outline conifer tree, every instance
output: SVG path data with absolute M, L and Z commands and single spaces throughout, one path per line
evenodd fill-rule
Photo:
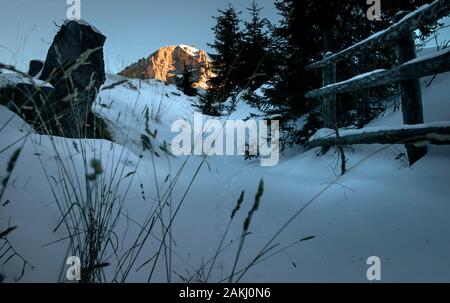
M 238 72 L 239 60 L 241 55 L 242 41 L 242 33 L 240 29 L 241 20 L 239 18 L 240 11 L 238 13 L 230 3 L 226 10 L 219 10 L 219 16 L 214 17 L 216 21 L 215 25 L 212 29 L 214 33 L 215 39 L 213 43 L 208 45 L 216 52 L 210 55 L 212 59 L 212 69 L 215 75 L 208 82 L 209 88 L 205 95 L 201 96 L 200 107 L 204 110 L 206 114 L 217 114 L 223 106 L 223 102 L 229 97 L 238 83 L 240 77 Z
M 196 96 L 197 94 L 197 90 L 193 86 L 194 83 L 193 78 L 193 74 L 192 70 L 189 69 L 187 65 L 185 65 L 184 68 L 182 75 L 181 80 L 179 83 L 178 88 L 183 91 L 184 94 L 188 96 Z
M 241 86 L 249 86 L 251 90 L 256 88 L 267 81 L 271 73 L 271 65 L 272 57 L 269 51 L 270 40 L 268 28 L 270 27 L 270 23 L 267 19 L 261 18 L 260 13 L 263 8 L 258 6 L 255 0 L 254 0 L 251 7 L 246 9 L 249 11 L 250 19 L 245 22 L 245 28 L 243 34 L 243 44 L 239 70 L 241 75 Z

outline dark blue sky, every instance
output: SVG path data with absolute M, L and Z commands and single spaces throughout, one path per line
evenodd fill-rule
M 215 22 L 212 16 L 217 14 L 217 9 L 225 8 L 230 1 L 238 9 L 242 11 L 242 17 L 246 17 L 247 12 L 245 8 L 250 6 L 252 0 L 81 0 L 81 17 L 102 31 L 107 37 L 105 49 L 105 58 L 108 71 L 115 72 L 140 58 L 147 56 L 161 46 L 180 44 L 192 45 L 198 48 L 210 51 L 206 43 L 213 41 L 211 28 Z M 44 59 L 49 46 L 57 30 L 53 21 L 60 25 L 66 17 L 67 5 L 65 0 L 0 0 L 0 62 L 12 64 L 23 70 L 27 70 L 29 59 Z M 277 13 L 272 0 L 256 0 L 264 8 L 263 15 L 273 21 L 278 19 Z M 450 39 L 450 29 L 443 35 L 446 39 Z

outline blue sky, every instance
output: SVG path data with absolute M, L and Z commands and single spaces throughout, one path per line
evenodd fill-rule
M 125 1 L 113 0 L 81 0 L 81 17 L 101 30 L 107 37 L 105 49 L 105 58 L 108 71 L 115 72 L 140 58 L 147 56 L 161 46 L 177 44 L 186 44 L 210 51 L 206 43 L 213 41 L 211 27 L 215 24 L 212 16 L 217 14 L 217 9 L 224 8 L 230 1 L 237 9 L 242 11 L 242 17 L 246 16 L 246 7 L 250 6 L 252 0 L 129 0 Z M 61 24 L 66 17 L 67 5 L 65 0 L 0 0 L 0 61 L 5 63 L 12 64 L 23 70 L 27 70 L 29 59 L 45 59 L 48 48 L 57 30 L 54 22 Z M 272 0 L 256 0 L 264 8 L 263 15 L 271 20 L 277 20 L 278 16 Z M 442 36 L 446 39 L 450 39 L 450 30 L 446 29 Z
M 107 36 L 105 51 L 106 64 L 109 71 L 115 71 L 139 59 L 148 55 L 160 47 L 168 45 L 185 44 L 210 51 L 207 45 L 213 38 L 211 28 L 214 24 L 212 16 L 217 14 L 217 10 L 226 7 L 230 1 L 237 9 L 241 10 L 243 18 L 247 12 L 245 8 L 250 6 L 252 0 L 233 0 L 229 1 L 219 0 L 131 0 L 124 1 L 114 0 L 81 0 L 81 18 L 95 26 Z M 29 60 L 33 58 L 44 59 L 49 46 L 57 30 L 53 21 L 60 25 L 66 16 L 67 7 L 66 0 L 0 0 L 0 61 L 13 64 L 22 69 L 26 69 Z M 272 0 L 258 0 L 259 5 L 264 7 L 263 16 L 273 20 L 278 17 Z

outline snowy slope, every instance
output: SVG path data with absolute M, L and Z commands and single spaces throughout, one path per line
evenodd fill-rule
M 260 179 L 264 178 L 264 190 L 259 209 L 254 215 L 237 268 L 245 267 L 273 237 L 278 235 L 270 244 L 269 258 L 251 268 L 241 281 L 279 282 L 322 281 L 366 281 L 366 261 L 369 256 L 379 256 L 382 263 L 382 281 L 450 281 L 450 242 L 446 240 L 450 229 L 450 189 L 449 184 L 450 146 L 431 146 L 428 155 L 411 167 L 406 166 L 403 146 L 360 145 L 347 150 L 349 172 L 338 178 L 339 165 L 337 156 L 331 151 L 317 158 L 318 149 L 286 157 L 276 167 L 261 167 L 258 160 L 245 161 L 240 157 L 210 157 L 201 165 L 202 157 L 173 157 L 162 154 L 159 158 L 141 148 L 140 139 L 145 127 L 145 107 L 155 108 L 162 103 L 166 109 L 159 122 L 150 121 L 149 130 L 158 129 L 157 142 L 171 141 L 170 123 L 179 118 L 192 119 L 191 100 L 172 87 L 156 81 L 131 80 L 112 89 L 102 91 L 94 107 L 95 111 L 107 119 L 117 144 L 96 140 L 71 140 L 30 134 L 24 143 L 27 126 L 16 116 L 4 127 L 0 123 L 0 150 L 1 176 L 6 176 L 5 165 L 17 147 L 24 145 L 3 201 L 11 201 L 1 207 L 0 231 L 11 225 L 19 227 L 8 237 L 13 246 L 35 269 L 27 268 L 22 281 L 58 281 L 60 274 L 65 271 L 64 260 L 67 255 L 68 239 L 46 246 L 44 245 L 64 238 L 67 233 L 62 227 L 53 232 L 61 217 L 51 188 L 55 188 L 55 196 L 62 193 L 57 184 L 60 173 L 55 156 L 56 151 L 60 151 L 72 177 L 84 175 L 84 159 L 99 158 L 104 164 L 104 179 L 118 185 L 125 202 L 126 213 L 116 228 L 122 254 L 131 246 L 148 214 L 157 207 L 158 196 L 163 194 L 179 171 L 179 177 L 170 196 L 171 214 L 180 206 L 173 223 L 172 236 L 173 240 L 170 276 L 173 282 L 192 276 L 214 255 L 229 221 L 230 215 L 242 190 L 246 193 L 242 208 L 237 214 L 224 243 L 225 250 L 219 255 L 209 281 L 223 281 L 232 270 L 243 222 L 252 204 Z M 450 105 L 448 101 L 449 73 L 437 77 L 430 86 L 423 89 L 425 122 L 450 121 Z M 147 281 L 152 265 L 152 261 L 139 269 L 160 248 L 161 226 L 157 224 L 126 281 Z M 10 282 L 20 273 L 23 262 L 16 256 L 0 269 Z M 401 112 L 389 112 L 372 123 L 370 127 L 401 125 Z M 151 281 L 167 282 L 166 263 L 162 255 Z M 250 114 L 248 106 L 240 105 L 233 118 L 242 118 Z M 116 263 L 113 257 L 105 271 L 111 281 Z M 12 114 L 4 108 L 0 108 L 0 121 L 8 121 Z M 109 76 L 106 86 L 124 79 L 116 76 Z M 77 152 L 75 145 L 85 146 L 86 154 Z M 169 213 L 164 211 L 164 223 L 170 222 Z M 297 241 L 310 236 L 316 237 L 307 241 Z M 119 177 L 113 177 L 114 170 L 121 172 Z M 422 79 L 427 84 L 431 79 Z

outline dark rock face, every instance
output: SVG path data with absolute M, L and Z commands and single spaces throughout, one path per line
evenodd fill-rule
M 48 86 L 37 86 L 27 83 L 18 83 L 17 85 L 4 87 L 0 89 L 0 104 L 19 115 L 25 121 L 38 133 L 50 135 L 62 135 L 66 136 L 67 130 L 63 129 L 63 125 L 60 123 L 61 119 L 56 119 L 62 114 L 56 111 L 61 110 L 55 95 L 55 89 Z M 90 109 L 87 113 L 87 117 L 83 120 L 85 124 L 85 128 L 80 137 L 103 139 L 112 141 L 112 137 L 105 122 L 101 118 L 96 116 Z
M 56 133 L 57 131 L 52 123 L 54 115 L 50 114 L 53 110 L 50 103 L 47 104 L 47 100 L 51 100 L 53 88 L 49 87 L 35 87 L 34 85 L 26 83 L 20 83 L 15 86 L 10 86 L 0 89 L 0 104 L 6 107 L 17 114 L 35 129 L 38 133 Z M 38 110 L 45 107 L 46 111 L 40 111 Z
M 47 114 L 53 114 L 58 126 L 64 133 L 57 133 L 66 137 L 84 137 L 87 118 L 90 114 L 91 108 L 100 87 L 105 82 L 105 77 L 103 53 L 103 47 L 106 37 L 91 27 L 90 25 L 75 21 L 69 21 L 62 25 L 53 42 L 48 52 L 46 60 L 40 78 L 42 80 L 47 81 L 53 85 L 54 90 L 51 96 L 51 105 L 48 109 L 52 111 Z M 47 111 L 47 107 L 43 109 Z
M 40 80 L 47 81 L 53 86 L 37 81 L 33 83 L 27 79 L 21 83 L 8 85 L 0 89 L 0 103 L 19 115 L 39 133 L 75 138 L 98 138 L 111 139 L 106 123 L 92 113 L 91 108 L 100 87 L 105 82 L 105 76 L 103 56 L 103 48 L 106 38 L 88 24 L 81 21 L 67 21 L 59 30 L 48 52 L 45 63 L 35 60 L 31 61 L 28 74 L 32 77 L 39 75 Z
M 44 63 L 40 60 L 31 60 L 29 64 L 29 68 L 28 73 L 29 76 L 34 77 L 38 75 L 41 71 L 43 69 Z

